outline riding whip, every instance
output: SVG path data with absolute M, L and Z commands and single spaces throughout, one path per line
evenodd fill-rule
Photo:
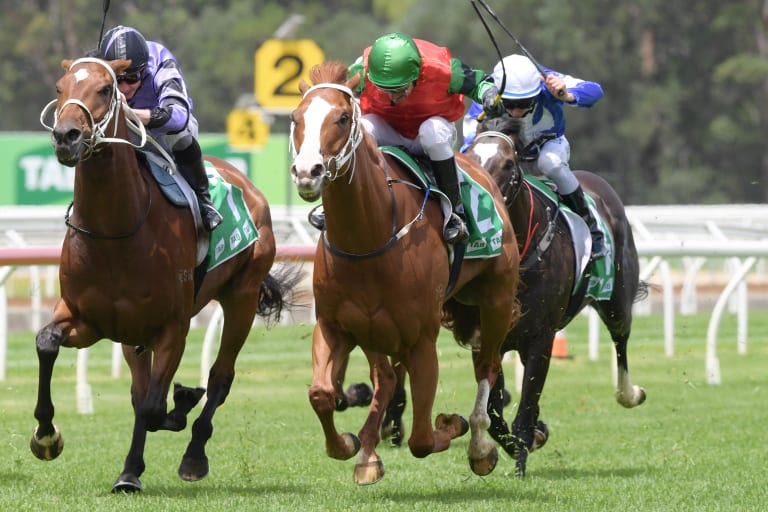
M 502 66 L 502 81 L 499 90 L 500 91 L 496 98 L 495 104 L 502 100 L 500 94 L 504 91 L 506 83 L 506 72 L 503 60 L 503 56 L 500 50 L 497 42 L 491 30 L 476 4 L 474 0 L 470 0 L 474 9 L 481 21 L 496 51 Z M 485 116 L 485 112 L 483 110 L 478 116 L 478 121 L 482 121 Z
M 498 24 L 514 41 L 522 51 L 531 61 L 539 72 L 545 77 L 547 76 L 547 72 L 545 70 L 532 55 L 512 33 L 504 24 L 490 7 L 484 0 L 477 0 L 485 9 L 489 14 Z M 564 89 L 557 92 L 558 97 L 562 97 L 565 93 Z M 474 6 L 474 0 L 473 1 Z
M 105 22 L 110 3 L 110 0 L 104 0 L 103 5 L 103 15 L 102 20 L 99 37 L 97 47 L 101 46 L 104 30 Z

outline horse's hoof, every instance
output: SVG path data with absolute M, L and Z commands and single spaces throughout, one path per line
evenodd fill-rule
M 30 449 L 37 459 L 49 461 L 53 460 L 59 456 L 63 450 L 64 443 L 60 431 L 56 425 L 53 425 L 54 431 L 53 435 L 45 436 L 38 438 L 38 427 L 36 427 L 30 442 Z
M 185 481 L 198 481 L 204 478 L 209 472 L 209 465 L 207 456 L 204 456 L 200 459 L 184 456 L 178 470 L 178 474 L 181 479 Z
M 534 437 L 532 445 L 530 452 L 541 448 L 545 445 L 548 440 L 549 434 L 548 426 L 542 421 L 538 421 L 537 425 L 534 430 Z
M 380 459 L 364 463 L 358 463 L 355 465 L 354 480 L 357 485 L 368 485 L 375 484 L 384 477 L 384 468 L 383 463 Z
M 470 426 L 468 421 L 463 416 L 456 414 L 448 415 L 440 412 L 435 419 L 435 429 L 438 430 L 451 432 L 451 440 L 465 435 L 469 430 Z
M 142 488 L 142 485 L 138 477 L 130 473 L 123 473 L 118 478 L 113 485 L 111 493 L 132 493 L 141 492 Z
M 358 406 L 362 407 L 370 405 L 373 395 L 373 390 L 367 383 L 357 383 L 349 386 L 345 393 L 349 407 Z
M 484 458 L 475 460 L 469 458 L 469 464 L 472 471 L 479 476 L 485 476 L 491 473 L 495 468 L 498 461 L 498 449 L 494 446 Z
M 342 440 L 342 443 L 338 450 L 336 446 L 326 444 L 326 452 L 329 457 L 339 460 L 346 460 L 352 457 L 358 453 L 361 447 L 361 442 L 357 435 L 347 432 L 340 436 Z

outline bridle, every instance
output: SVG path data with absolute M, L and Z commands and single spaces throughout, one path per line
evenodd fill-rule
M 499 138 L 508 144 L 515 155 L 514 166 L 515 171 L 501 191 L 504 197 L 505 205 L 509 208 L 514 202 L 521 190 L 524 181 L 523 177 L 523 173 L 517 158 L 517 147 L 515 141 L 504 132 L 490 130 L 481 132 L 476 134 L 475 141 L 483 137 Z
M 361 110 L 359 101 L 350 88 L 340 84 L 332 83 L 321 83 L 311 87 L 305 91 L 303 98 L 313 91 L 318 89 L 329 88 L 339 90 L 348 96 L 353 109 L 352 116 L 352 125 L 348 138 L 338 154 L 329 158 L 324 164 L 326 170 L 325 179 L 332 182 L 348 173 L 350 174 L 348 182 L 351 183 L 354 173 L 356 160 L 355 159 L 356 151 L 363 139 L 363 134 L 360 123 L 361 115 Z M 419 212 L 415 217 L 398 231 L 397 226 L 397 210 L 396 199 L 392 183 L 402 183 L 412 185 L 402 181 L 394 179 L 390 176 L 389 169 L 386 159 L 382 158 L 383 166 L 392 206 L 392 234 L 386 244 L 380 248 L 366 253 L 353 253 L 334 247 L 327 238 L 325 229 L 321 234 L 322 241 L 327 249 L 335 255 L 354 260 L 366 259 L 380 255 L 390 249 L 394 244 L 408 233 L 414 223 L 422 219 L 430 192 L 428 187 Z M 296 159 L 297 153 L 294 143 L 294 133 L 295 123 L 291 122 L 289 141 L 292 158 Z M 333 164 L 333 172 L 331 172 L 331 164 Z
M 303 94 L 302 99 L 312 92 L 319 89 L 328 88 L 339 90 L 349 96 L 352 107 L 352 126 L 348 137 L 344 145 L 337 155 L 328 158 L 324 165 L 326 170 L 324 178 L 332 182 L 350 172 L 349 182 L 353 178 L 355 166 L 355 152 L 363 139 L 363 135 L 360 122 L 361 114 L 360 102 L 355 96 L 350 88 L 340 84 L 330 83 L 321 83 L 311 87 Z M 290 126 L 289 145 L 293 160 L 298 155 L 293 141 L 293 136 L 296 123 L 292 122 Z M 351 165 L 345 165 L 352 159 Z
M 53 132 L 58 122 L 60 114 L 68 105 L 75 105 L 85 112 L 92 128 L 90 137 L 82 142 L 86 149 L 80 161 L 86 160 L 98 152 L 98 146 L 103 144 L 116 143 L 127 144 L 138 149 L 142 148 L 146 145 L 148 137 L 146 129 L 138 117 L 128 105 L 123 94 L 119 90 L 117 84 L 117 78 L 113 70 L 105 61 L 95 58 L 86 57 L 75 60 L 69 67 L 68 72 L 72 70 L 75 65 L 86 63 L 95 63 L 105 68 L 111 76 L 113 83 L 112 94 L 106 114 L 99 121 L 95 120 L 90 110 L 81 100 L 71 98 L 66 100 L 59 108 L 55 110 L 58 100 L 54 100 L 45 106 L 40 116 L 40 122 L 48 131 Z M 151 193 L 148 193 L 147 209 L 135 228 L 127 232 L 116 235 L 103 234 L 95 233 L 72 223 L 70 214 L 73 207 L 74 201 L 70 203 L 65 214 L 65 225 L 77 232 L 93 238 L 104 239 L 122 239 L 131 237 L 138 231 L 147 219 L 152 203 Z M 129 140 L 117 137 L 118 123 L 114 122 L 111 136 L 106 135 L 107 128 L 119 114 L 122 109 L 128 129 L 140 137 L 140 143 L 136 144 Z M 53 109 L 53 125 L 47 125 L 46 118 Z M 164 150 L 149 136 L 150 141 L 167 157 Z M 146 183 L 146 178 L 142 173 L 142 177 Z

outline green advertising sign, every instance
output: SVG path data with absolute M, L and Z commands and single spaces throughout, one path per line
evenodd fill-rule
M 38 205 L 67 204 L 72 198 L 75 172 L 72 168 L 61 165 L 54 155 L 49 136 L 44 133 L 0 133 L 0 163 L 8 172 L 6 186 L 0 189 L 0 205 Z M 273 205 L 303 204 L 290 181 L 289 169 L 288 136 L 284 134 L 271 134 L 265 146 L 249 151 L 234 150 L 229 145 L 225 134 L 202 134 L 199 139 L 204 154 L 218 157 L 227 160 L 249 177 Z

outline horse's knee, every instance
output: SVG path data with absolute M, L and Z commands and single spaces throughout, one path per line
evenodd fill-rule
M 320 386 L 313 386 L 310 387 L 308 394 L 309 400 L 311 405 L 317 414 L 333 412 L 336 408 L 336 396 L 333 390 L 329 390 Z
M 151 401 L 145 401 L 138 409 L 136 413 L 141 419 L 143 422 L 147 431 L 154 432 L 161 429 L 165 422 L 167 415 L 167 403 L 164 401 L 157 403 L 151 403 Z
M 51 323 L 39 330 L 36 336 L 36 347 L 39 356 L 56 356 L 58 353 L 63 340 L 63 333 L 60 327 L 57 324 Z

